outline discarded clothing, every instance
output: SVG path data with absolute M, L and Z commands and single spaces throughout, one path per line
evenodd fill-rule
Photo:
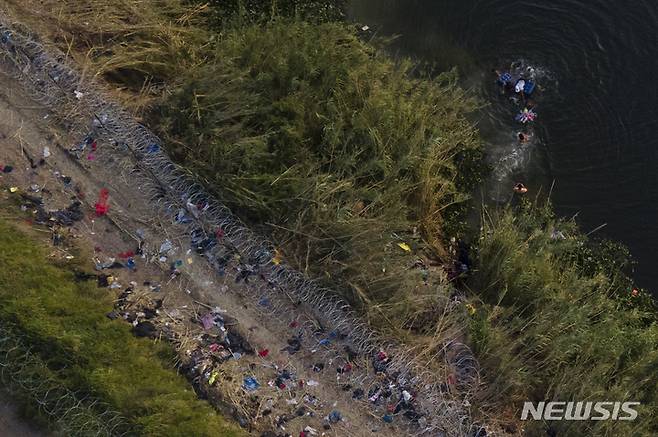
M 173 249 L 173 245 L 171 241 L 167 239 L 161 245 L 159 251 L 160 254 L 164 254 L 168 252 L 172 249 Z
M 289 345 L 282 349 L 282 351 L 286 351 L 291 355 L 293 355 L 298 352 L 301 348 L 301 341 L 299 337 L 294 337 L 292 338 L 287 340 L 288 344 Z
M 132 330 L 134 334 L 138 337 L 144 337 L 155 338 L 157 333 L 157 329 L 153 323 L 149 321 L 144 321 L 138 323 Z
M 337 423 L 341 421 L 342 420 L 342 416 L 340 412 L 336 410 L 333 410 L 328 416 L 328 418 L 329 422 L 333 423 Z
M 84 214 L 81 208 L 81 204 L 79 201 L 75 201 L 66 208 L 62 210 L 58 210 L 51 212 L 50 219 L 55 221 L 58 225 L 59 224 L 66 226 L 70 226 L 84 218 Z
M 244 388 L 248 391 L 253 391 L 257 390 L 260 386 L 258 382 L 255 377 L 245 377 L 243 381 L 243 388 Z
M 109 210 L 109 205 L 108 201 L 109 197 L 109 190 L 104 188 L 100 191 L 98 200 L 95 205 L 96 217 L 100 217 L 106 214 Z
M 204 329 L 207 330 L 211 329 L 216 326 L 220 328 L 220 329 L 224 327 L 224 321 L 222 317 L 219 313 L 215 312 L 211 312 L 201 317 L 201 323 Z

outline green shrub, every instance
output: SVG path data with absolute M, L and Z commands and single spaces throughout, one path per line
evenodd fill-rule
M 470 323 L 470 340 L 479 357 L 488 386 L 478 405 L 495 405 L 498 410 L 511 401 L 518 413 L 522 401 L 556 400 L 561 401 L 642 401 L 639 419 L 633 422 L 556 422 L 549 425 L 561 435 L 656 435 L 656 378 L 658 374 L 658 327 L 655 307 L 649 297 L 631 296 L 632 284 L 622 269 L 629 264 L 627 252 L 608 242 L 593 242 L 579 232 L 575 224 L 555 218 L 549 206 L 535 206 L 525 202 L 517 211 L 508 209 L 485 219 L 478 251 L 478 269 L 471 278 L 470 287 L 480 301 Z M 527 426 L 532 436 L 542 425 L 532 423 Z M 561 231 L 565 239 L 553 231 Z
M 413 78 L 409 61 L 395 62 L 358 39 L 345 25 L 335 23 L 313 24 L 282 20 L 262 26 L 249 26 L 223 34 L 210 63 L 191 73 L 160 109 L 158 118 L 152 123 L 169 140 L 171 156 L 197 176 L 243 219 L 273 237 L 292 263 L 314 276 L 328 278 L 355 301 L 399 307 L 394 303 L 414 296 L 422 283 L 418 269 L 410 269 L 419 254 L 446 258 L 443 213 L 469 197 L 456 183 L 462 165 L 470 165 L 472 156 L 479 151 L 479 139 L 465 116 L 475 105 L 457 85 L 454 71 L 434 77 Z M 414 255 L 405 253 L 395 243 L 405 241 L 413 246 Z

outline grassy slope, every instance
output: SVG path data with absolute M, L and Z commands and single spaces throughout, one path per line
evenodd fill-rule
M 134 425 L 135 434 L 157 436 L 182 436 L 241 435 L 240 431 L 228 424 L 206 403 L 199 400 L 185 379 L 172 369 L 173 352 L 167 345 L 133 337 L 126 322 L 110 320 L 104 315 L 111 310 L 114 296 L 106 289 L 99 289 L 94 282 L 79 283 L 75 281 L 69 266 L 58 266 L 48 259 L 44 250 L 36 241 L 3 220 L 0 224 L 0 323 L 12 325 L 16 333 L 46 362 L 50 370 L 69 388 L 101 399 L 130 420 Z
M 578 230 L 575 223 L 556 219 L 548 206 L 535 206 L 525 202 L 516 210 L 501 211 L 485 218 L 479 250 L 478 269 L 470 279 L 476 310 L 471 319 L 470 340 L 479 356 L 488 385 L 487 391 L 480 394 L 479 407 L 499 406 L 511 403 L 517 409 L 524 400 L 589 401 L 642 401 L 639 419 L 633 422 L 554 422 L 548 425 L 560 435 L 655 435 L 658 431 L 656 410 L 658 382 L 658 326 L 655 307 L 649 294 L 641 290 L 638 296 L 632 296 L 632 282 L 624 273 L 628 262 L 627 253 L 619 245 L 591 241 Z M 526 426 L 530 435 L 541 435 L 544 424 L 531 423 Z M 551 238 L 554 230 L 560 231 L 566 238 Z M 514 417 L 503 417 L 502 423 Z M 518 409 L 510 415 L 518 417 Z

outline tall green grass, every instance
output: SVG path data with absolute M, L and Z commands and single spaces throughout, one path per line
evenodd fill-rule
M 511 414 L 518 418 L 522 401 L 641 401 L 639 420 L 632 422 L 579 422 L 561 421 L 548 424 L 528 423 L 528 435 L 540 435 L 542 428 L 547 427 L 561 435 L 654 435 L 658 432 L 656 411 L 658 366 L 658 328 L 654 303 L 645 290 L 636 297 L 632 296 L 632 283 L 626 274 L 630 262 L 618 245 L 590 240 L 580 232 L 574 222 L 556 219 L 549 206 L 524 203 L 517 211 L 509 209 L 484 216 L 478 255 L 478 268 L 468 283 L 479 302 L 470 323 L 470 339 L 480 359 L 488 389 L 480 394 L 479 407 L 485 409 L 490 406 L 499 411 L 503 405 L 512 404 Z M 561 231 L 567 239 L 555 238 L 554 231 Z
M 420 270 L 411 268 L 418 257 L 447 260 L 444 211 L 468 199 L 466 187 L 457 185 L 461 165 L 480 152 L 477 132 L 464 116 L 476 105 L 457 85 L 454 71 L 434 77 L 412 78 L 412 63 L 405 61 L 396 62 L 358 39 L 357 35 L 343 24 L 277 20 L 266 24 L 241 27 L 222 33 L 209 62 L 189 74 L 161 107 L 151 124 L 169 140 L 171 156 L 204 181 L 205 185 L 248 222 L 273 237 L 289 261 L 312 276 L 324 278 L 366 309 L 399 308 L 402 301 L 412 302 L 424 289 Z M 398 318 L 397 327 L 410 315 L 390 311 L 384 316 Z M 396 245 L 405 241 L 414 248 L 409 254 Z

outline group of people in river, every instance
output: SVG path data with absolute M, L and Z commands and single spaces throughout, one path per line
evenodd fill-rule
M 532 97 L 536 90 L 537 86 L 535 80 L 535 71 L 533 67 L 529 66 L 525 67 L 522 63 L 512 63 L 508 70 L 502 70 L 493 69 L 492 71 L 496 76 L 496 82 L 509 97 L 512 102 L 522 108 L 515 117 L 515 121 L 519 122 L 524 125 L 524 129 L 517 133 L 517 139 L 520 144 L 526 144 L 532 139 L 533 135 L 529 126 L 537 117 L 535 110 L 536 104 Z M 528 192 L 528 188 L 523 183 L 519 182 L 513 186 L 513 191 L 518 194 L 524 194 Z

